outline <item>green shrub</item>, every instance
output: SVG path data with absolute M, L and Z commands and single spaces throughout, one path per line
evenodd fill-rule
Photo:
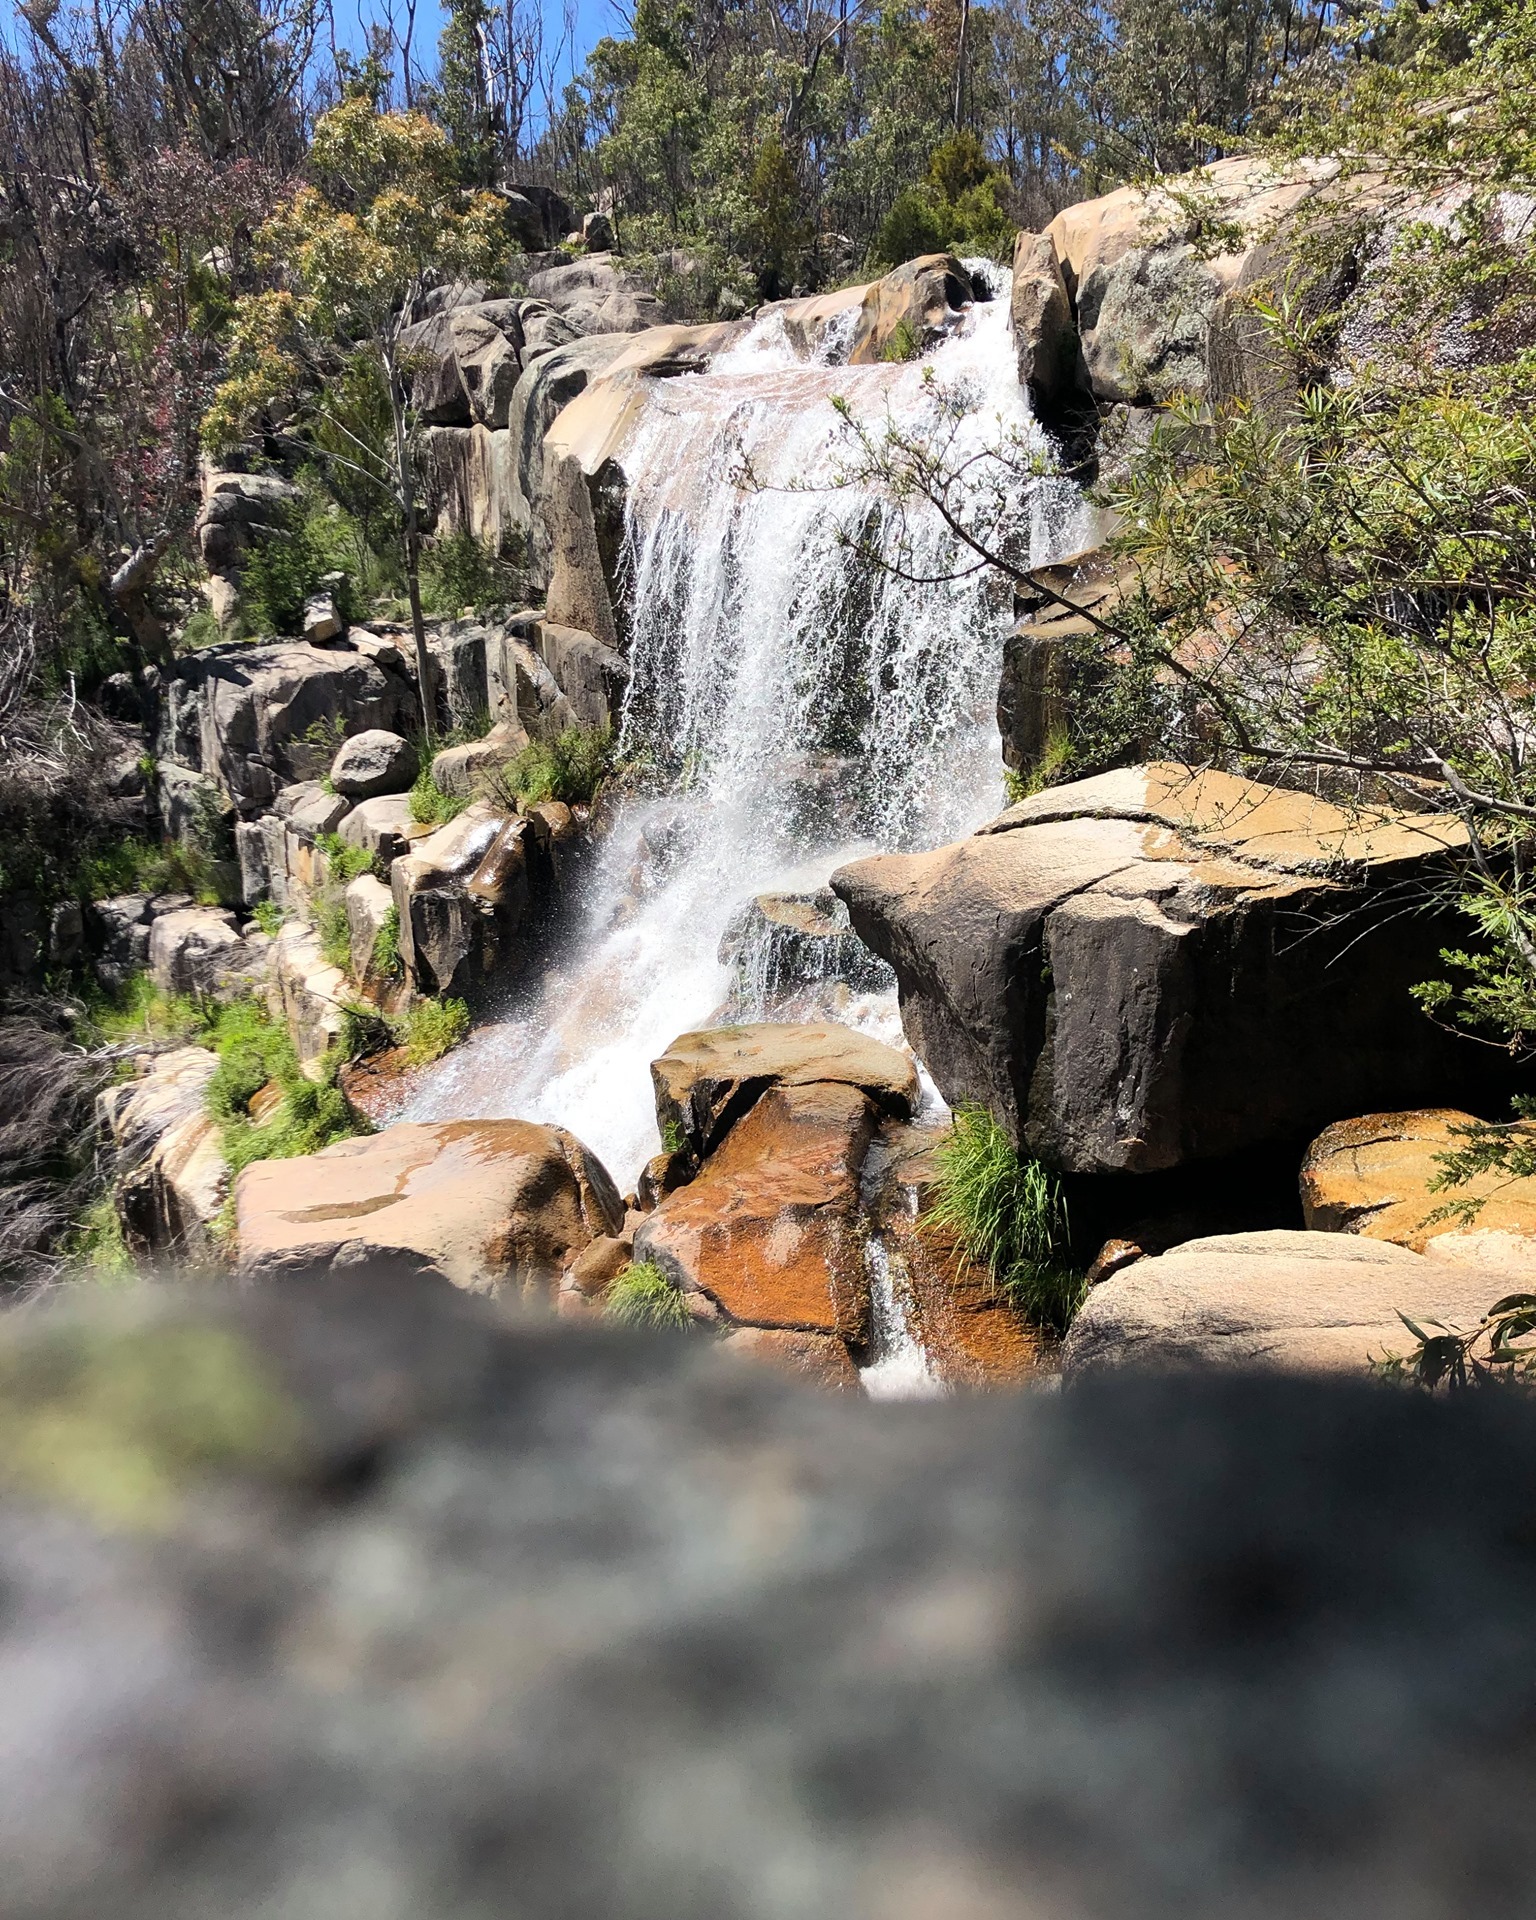
M 938 1152 L 938 1200 L 929 1218 L 955 1231 L 969 1259 L 990 1269 L 997 1285 L 1026 1317 L 1042 1327 L 1062 1333 L 1080 1304 L 1085 1282 L 1069 1263 L 1067 1211 L 1055 1178 L 1037 1161 L 1021 1160 L 1005 1131 L 985 1108 L 964 1105 L 955 1114 L 952 1133 Z
M 105 899 L 124 894 L 190 893 L 202 904 L 221 904 L 221 889 L 216 860 L 204 845 L 131 837 L 91 855 L 78 869 L 78 893 L 83 900 Z
M 391 1023 L 396 1043 L 404 1049 L 406 1064 L 412 1066 L 428 1065 L 442 1057 L 467 1036 L 471 1024 L 468 1008 L 462 999 L 450 998 L 442 1000 L 422 1000 L 412 1006 L 407 1013 Z
M 209 607 L 202 607 L 195 610 L 186 620 L 177 643 L 180 650 L 188 652 L 202 649 L 216 644 L 221 637 L 218 621 Z
M 424 550 L 419 573 L 423 610 L 432 615 L 454 615 L 468 608 L 476 610 L 493 605 L 514 603 L 524 597 L 525 584 L 520 555 L 504 557 L 466 531 L 440 537 Z
M 909 321 L 904 316 L 896 325 L 880 354 L 881 362 L 907 362 L 917 359 L 921 352 L 921 340 Z
M 613 737 L 610 729 L 571 728 L 565 729 L 553 742 L 530 741 L 506 767 L 502 782 L 508 795 L 526 807 L 552 800 L 572 805 L 592 803 L 612 763 Z
M 463 812 L 469 803 L 467 798 L 449 795 L 435 783 L 429 764 L 423 768 L 412 787 L 410 795 L 410 811 L 412 820 L 418 824 L 441 826 L 446 824 Z
M 316 844 L 326 857 L 328 882 L 345 886 L 365 873 L 372 873 L 381 879 L 385 878 L 378 856 L 368 850 L 345 843 L 334 831 L 317 835 Z
M 305 1075 L 285 1025 L 275 1022 L 261 1003 L 246 999 L 219 1009 L 204 1023 L 204 1038 L 219 1057 L 205 1097 L 208 1110 L 220 1124 L 220 1145 L 233 1175 L 256 1160 L 294 1157 L 312 1153 L 336 1141 L 369 1131 L 369 1124 L 352 1110 L 334 1077 L 340 1057 L 332 1055 L 319 1081 Z M 250 1102 L 261 1089 L 275 1083 L 281 1095 L 273 1109 L 260 1123 L 251 1117 Z
M 147 972 L 133 972 L 121 988 L 112 993 L 89 993 L 75 1027 L 77 1038 L 86 1049 L 199 1038 L 207 1031 L 208 1018 L 204 1007 L 190 997 L 166 995 L 156 988 Z
M 121 1221 L 112 1194 L 104 1194 L 94 1201 L 77 1222 L 69 1243 L 69 1253 L 74 1261 L 91 1272 L 99 1280 L 125 1279 L 135 1274 L 136 1268 L 124 1237 Z
M 609 1316 L 624 1324 L 657 1328 L 682 1329 L 692 1324 L 684 1294 L 662 1269 L 652 1262 L 633 1263 L 614 1278 L 607 1291 L 604 1309 Z
M 909 187 L 897 196 L 878 231 L 871 261 L 877 266 L 894 267 L 920 256 L 940 251 L 946 243 L 946 232 L 941 209 L 930 192 L 922 187 Z
M 275 937 L 287 919 L 287 912 L 270 899 L 264 899 L 256 903 L 252 910 L 252 916 L 259 930 L 270 937 Z

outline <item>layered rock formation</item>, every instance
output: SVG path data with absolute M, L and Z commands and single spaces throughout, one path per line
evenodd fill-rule
M 625 1212 L 609 1177 L 599 1162 L 565 1130 L 510 1120 L 397 1125 L 371 1136 L 343 1141 L 301 1160 L 258 1162 L 243 1170 L 235 1188 L 240 1273 L 265 1277 L 287 1270 L 404 1266 L 474 1292 L 513 1294 L 551 1304 L 566 1268 L 595 1238 L 618 1230 Z

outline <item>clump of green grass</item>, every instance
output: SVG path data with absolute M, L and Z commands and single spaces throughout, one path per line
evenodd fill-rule
M 463 812 L 469 803 L 467 798 L 448 794 L 434 782 L 429 764 L 422 769 L 411 789 L 410 796 L 410 812 L 412 820 L 418 824 L 438 826 L 445 825 Z
M 592 803 L 611 766 L 613 745 L 611 730 L 574 727 L 563 730 L 554 741 L 530 741 L 508 765 L 502 779 L 508 795 L 527 807 L 551 800 L 571 805 Z
M 384 879 L 377 856 L 370 850 L 345 843 L 336 832 L 328 832 L 316 836 L 316 846 L 325 855 L 328 881 L 344 886 L 365 873 L 372 873 L 377 877 Z
M 378 979 L 398 979 L 404 971 L 399 942 L 400 930 L 400 915 L 397 907 L 391 906 L 386 912 L 376 932 L 370 959 L 370 969 Z
M 987 1267 L 1012 1304 L 1035 1324 L 1062 1333 L 1081 1304 L 1085 1281 L 1070 1263 L 1067 1210 L 1056 1179 L 1037 1161 L 1021 1159 L 1003 1128 L 985 1108 L 963 1105 L 955 1114 L 952 1133 L 938 1152 L 938 1200 L 929 1218 L 955 1232 L 970 1260 Z
M 466 1037 L 470 1028 L 470 1013 L 464 1001 L 456 998 L 419 1001 L 391 1025 L 396 1044 L 403 1047 L 407 1066 L 421 1066 L 430 1064 L 443 1056 Z
M 261 932 L 271 937 L 275 937 L 285 922 L 288 914 L 271 899 L 264 899 L 256 903 L 252 910 L 252 917 Z
M 96 1199 L 77 1222 L 70 1240 L 70 1253 L 81 1267 L 89 1270 L 93 1278 L 104 1281 L 124 1280 L 132 1276 L 136 1269 L 125 1239 L 121 1223 L 112 1194 L 103 1194 Z
M 614 1278 L 607 1290 L 604 1312 L 623 1324 L 656 1328 L 681 1329 L 690 1325 L 691 1317 L 682 1291 L 660 1267 L 651 1261 L 631 1264 Z
M 95 901 L 127 894 L 189 893 L 201 904 L 222 905 L 220 879 L 215 859 L 205 847 L 180 841 L 161 841 L 129 837 L 91 856 L 79 869 L 78 887 L 81 898 Z

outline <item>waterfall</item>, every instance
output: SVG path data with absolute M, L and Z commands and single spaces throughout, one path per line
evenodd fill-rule
M 563 1124 L 583 1139 L 626 1187 L 658 1146 L 648 1065 L 677 1034 L 710 1021 L 737 978 L 720 947 L 734 916 L 760 893 L 816 892 L 835 866 L 864 852 L 936 845 L 967 832 L 1000 808 L 1001 767 L 994 709 L 1009 597 L 997 578 L 970 560 L 933 508 L 851 482 L 854 431 L 949 437 L 948 464 L 976 460 L 975 511 L 995 511 L 1000 469 L 984 455 L 1002 437 L 1046 449 L 1016 380 L 1003 274 L 996 298 L 979 304 L 920 362 L 856 367 L 823 363 L 848 347 L 846 337 L 825 336 L 815 360 L 800 358 L 770 313 L 705 373 L 655 381 L 619 458 L 628 488 L 621 574 L 632 672 L 619 755 L 646 770 L 656 796 L 626 803 L 590 868 L 573 935 L 532 990 L 445 1062 L 408 1109 L 406 1118 L 514 1116 Z M 1083 544 L 1091 529 L 1082 499 L 1065 479 L 1004 475 L 1002 525 L 1035 564 Z M 893 990 L 868 983 L 843 988 L 830 1004 L 837 1017 L 899 1042 Z M 903 578 L 859 555 L 873 541 L 901 554 Z

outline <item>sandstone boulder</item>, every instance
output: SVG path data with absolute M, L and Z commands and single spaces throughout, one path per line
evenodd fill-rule
M 879 990 L 891 985 L 891 971 L 852 931 L 845 905 L 827 887 L 804 893 L 775 892 L 757 895 L 734 913 L 721 940 L 718 959 L 734 971 L 730 1009 L 765 1011 L 808 988 L 841 983 L 854 990 Z
M 432 780 L 444 792 L 457 797 L 483 795 L 527 743 L 528 735 L 519 724 L 502 721 L 483 738 L 442 749 L 433 759 Z
M 1372 1362 L 1409 1353 L 1416 1342 L 1398 1315 L 1471 1328 L 1491 1304 L 1486 1278 L 1473 1269 L 1432 1259 L 1383 1241 L 1329 1234 L 1272 1231 L 1201 1238 L 1126 1267 L 1093 1288 L 1068 1333 L 1063 1360 L 1069 1374 L 1115 1366 L 1219 1365 L 1329 1371 L 1366 1369 Z
M 1432 1191 L 1431 1184 L 1441 1172 L 1439 1158 L 1467 1144 L 1457 1133 L 1472 1126 L 1472 1116 L 1453 1109 L 1367 1115 L 1328 1127 L 1309 1147 L 1300 1172 L 1301 1198 L 1308 1228 L 1393 1242 L 1443 1261 L 1474 1266 L 1536 1286 L 1536 1177 L 1513 1179 L 1499 1172 L 1482 1174 L 1452 1190 Z M 1434 1217 L 1449 1201 L 1475 1200 L 1479 1207 L 1470 1221 Z M 1536 1124 L 1521 1130 L 1536 1136 Z
M 393 895 L 389 886 L 372 874 L 361 874 L 347 885 L 344 897 L 348 924 L 351 978 L 359 984 L 373 984 L 373 958 L 378 937 L 394 908 Z
M 662 307 L 648 281 L 618 265 L 613 255 L 597 253 L 578 261 L 533 274 L 528 278 L 529 293 L 549 304 L 584 335 L 638 332 L 664 322 Z
M 439 995 L 473 993 L 496 960 L 495 923 L 468 894 L 465 886 L 491 847 L 506 819 L 492 803 L 477 802 L 447 826 L 414 843 L 410 852 L 394 861 L 391 870 L 392 895 L 399 914 L 399 941 L 402 964 L 417 991 Z
M 1337 164 L 1305 161 L 1283 167 L 1258 158 L 1241 157 L 1217 161 L 1198 173 L 1147 188 L 1127 186 L 1059 213 L 1047 230 L 1075 309 L 1084 362 L 1098 400 L 1160 405 L 1180 391 L 1200 398 L 1207 389 L 1207 329 L 1217 304 L 1236 287 L 1250 253 L 1337 176 Z
M 380 729 L 409 734 L 419 722 L 415 691 L 404 673 L 388 669 L 351 648 L 319 647 L 294 642 L 210 649 L 181 659 L 163 690 L 161 757 L 180 758 L 221 783 L 238 810 L 247 816 L 271 805 L 281 784 L 316 777 L 328 767 L 332 750 L 316 748 L 312 735 L 340 720 L 351 731 Z M 191 728 L 190 753 L 168 751 L 167 729 L 184 734 Z
M 668 1195 L 635 1231 L 635 1259 L 655 1262 L 689 1294 L 701 1294 L 734 1323 L 831 1335 L 861 1345 L 869 1335 L 869 1294 L 860 1224 L 859 1174 L 876 1120 L 874 1103 L 857 1084 L 825 1081 L 771 1086 L 735 1125 L 692 1182 Z
M 684 1034 L 651 1066 L 662 1136 L 673 1129 L 701 1161 L 714 1153 L 740 1119 L 756 1105 L 770 1087 L 791 1088 L 827 1083 L 852 1087 L 867 1095 L 881 1112 L 906 1118 L 913 1111 L 919 1091 L 913 1062 L 894 1049 L 846 1027 L 828 1023 L 800 1025 L 765 1023 Z
M 305 602 L 302 610 L 301 627 L 303 640 L 310 644 L 320 644 L 339 638 L 344 632 L 345 624 L 337 605 L 335 594 L 329 591 L 322 591 L 310 596 Z
M 928 343 L 953 327 L 976 297 L 970 276 L 957 258 L 948 254 L 925 255 L 903 264 L 865 290 L 848 363 L 869 365 L 879 361 L 903 324 L 908 328 L 920 346 Z
M 598 1236 L 616 1233 L 623 1223 L 623 1207 L 602 1164 L 564 1129 L 505 1120 L 396 1125 L 371 1136 L 343 1141 L 301 1160 L 252 1164 L 235 1184 L 240 1273 L 269 1277 L 286 1269 L 349 1268 L 380 1262 L 406 1264 L 476 1293 L 511 1291 L 552 1304 L 561 1277 L 574 1258 Z
M 880 856 L 841 869 L 831 880 L 863 941 L 895 967 L 907 1037 L 948 1100 L 985 1103 L 1023 1146 L 1066 1172 L 1147 1172 L 1263 1147 L 1293 1150 L 1337 1113 L 1439 1097 L 1497 1098 L 1508 1069 L 1487 1050 L 1441 1031 L 1421 1013 L 1409 989 L 1435 972 L 1440 948 L 1456 938 L 1450 910 L 1398 913 L 1403 885 L 1433 883 L 1461 832 L 1441 816 L 1353 816 L 1307 795 L 1154 764 L 1047 790 L 1013 808 L 968 840 L 924 854 Z
M 366 800 L 377 796 L 405 793 L 412 785 L 419 769 L 416 747 L 402 735 L 379 729 L 366 729 L 348 738 L 340 748 L 330 766 L 330 781 L 337 794 L 356 800 Z
M 318 932 L 308 921 L 290 920 L 281 927 L 272 943 L 268 1004 L 273 1019 L 288 1028 L 301 1064 L 310 1067 L 321 1061 L 341 1033 L 344 1002 L 352 997 L 345 970 L 326 958 Z
M 578 629 L 543 621 L 539 628 L 539 652 L 566 698 L 577 723 L 590 730 L 613 730 L 618 724 L 630 676 L 627 661 L 613 647 Z
M 199 1047 L 184 1047 L 145 1061 L 139 1077 L 106 1090 L 97 1100 L 98 1123 L 111 1151 L 115 1206 L 129 1251 L 140 1261 L 167 1257 L 206 1261 L 218 1256 L 215 1225 L 227 1194 L 229 1170 L 221 1148 L 218 1125 L 206 1109 L 207 1088 L 218 1064 L 213 1052 Z

